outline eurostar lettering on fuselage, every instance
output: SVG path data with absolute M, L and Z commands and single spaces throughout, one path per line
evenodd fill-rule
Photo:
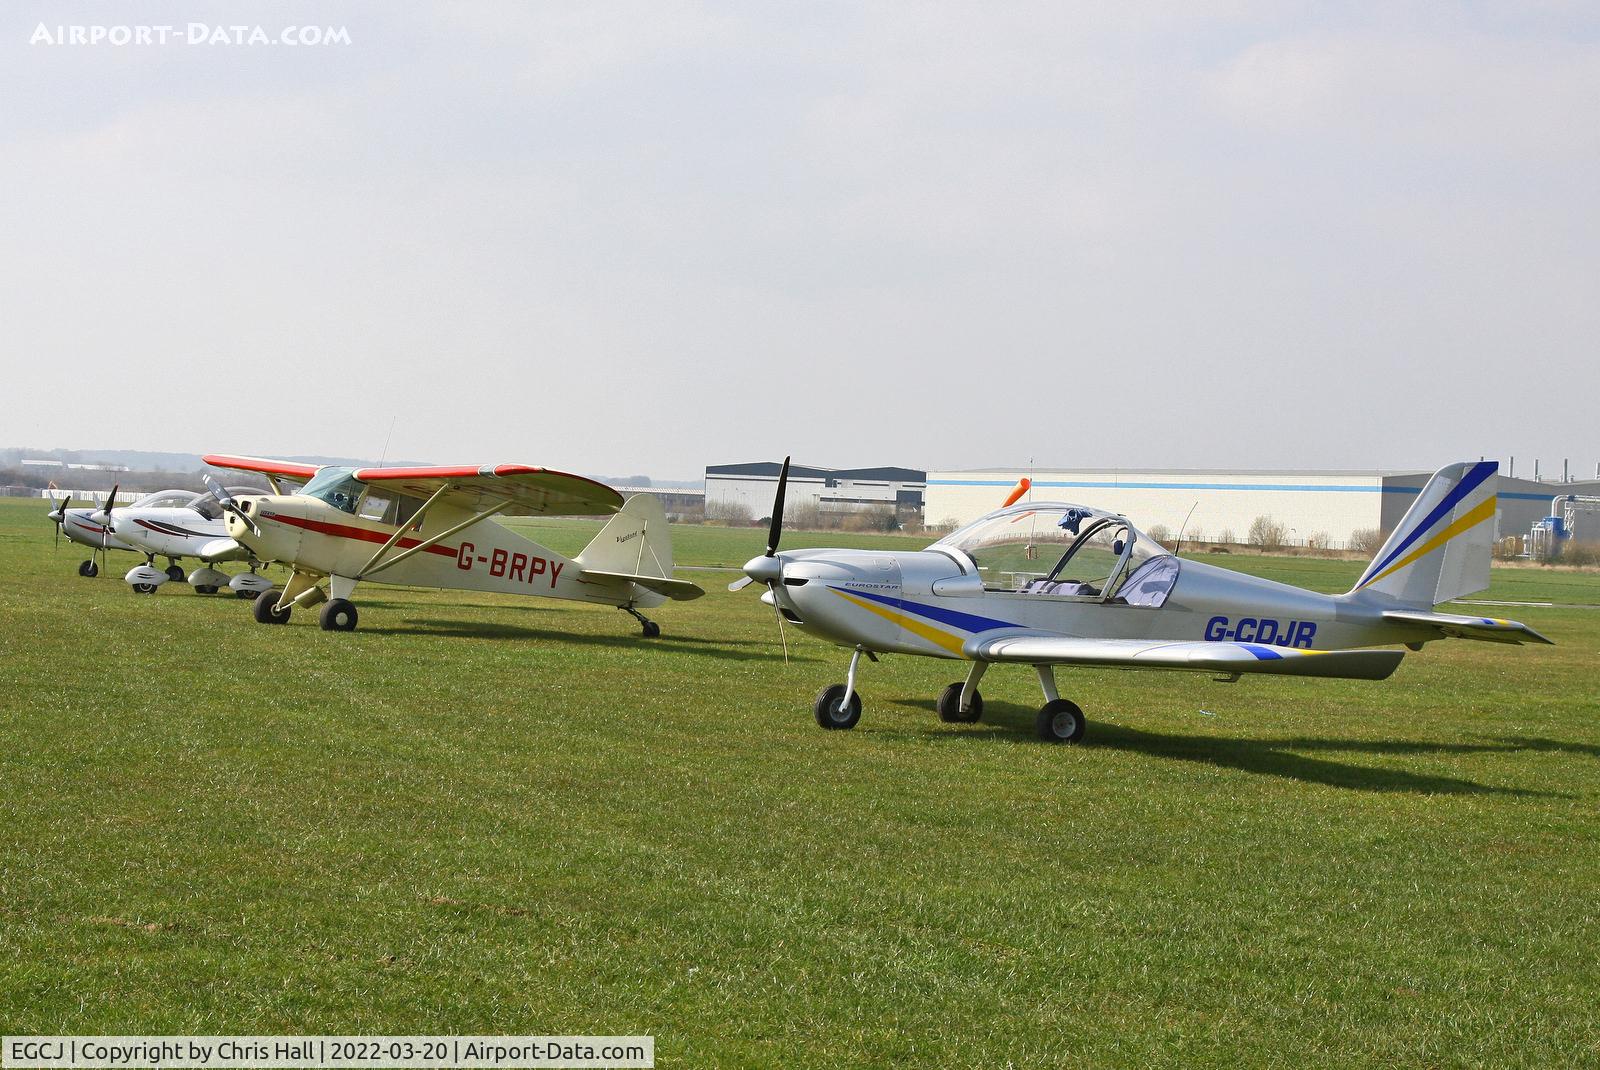
M 565 563 L 519 552 L 511 552 L 495 547 L 486 554 L 480 554 L 472 542 L 461 542 L 456 557 L 458 570 L 469 571 L 480 565 L 485 565 L 490 576 L 530 584 L 547 581 L 550 588 L 554 588 Z
M 1291 620 L 1286 622 L 1265 618 L 1241 617 L 1233 624 L 1228 616 L 1211 617 L 1206 626 L 1204 636 L 1205 640 L 1216 642 L 1227 641 L 1248 642 L 1298 648 L 1312 648 L 1317 627 L 1316 622 Z

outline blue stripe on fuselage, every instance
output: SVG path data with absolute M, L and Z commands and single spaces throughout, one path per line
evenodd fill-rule
M 856 597 L 878 602 L 924 618 L 956 627 L 969 632 L 980 632 L 1000 628 L 1013 628 L 1019 626 L 1009 622 L 944 608 L 928 606 L 899 598 L 876 594 L 863 590 L 845 588 L 834 585 L 832 589 Z

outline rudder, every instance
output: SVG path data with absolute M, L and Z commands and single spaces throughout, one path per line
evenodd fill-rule
M 673 558 L 668 522 L 660 500 L 652 494 L 638 494 L 627 499 L 621 508 L 581 552 L 576 559 L 582 570 L 670 578 L 673 571 Z
M 1488 587 L 1495 513 L 1498 463 L 1491 461 L 1452 463 L 1434 474 L 1349 595 L 1376 595 L 1405 606 L 1431 607 Z

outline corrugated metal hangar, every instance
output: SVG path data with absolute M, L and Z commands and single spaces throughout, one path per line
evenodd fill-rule
M 1174 535 L 1186 528 L 1185 541 L 1219 540 L 1231 532 L 1235 540 L 1244 541 L 1256 517 L 1267 516 L 1285 527 L 1291 546 L 1324 538 L 1329 549 L 1347 548 L 1358 531 L 1392 531 L 1432 473 L 1412 471 L 1038 470 L 1031 472 L 1033 499 L 1065 501 L 1120 512 L 1144 530 L 1163 526 Z M 928 524 L 965 523 L 999 507 L 1007 493 L 1029 470 L 1003 469 L 928 472 L 925 517 Z M 1551 499 L 1558 494 L 1600 493 L 1600 482 L 1552 483 L 1501 477 L 1498 490 L 1497 536 L 1526 535 L 1531 525 L 1549 512 Z
M 894 467 L 835 469 L 791 464 L 786 500 L 786 513 L 812 505 L 824 513 L 859 512 L 886 507 L 921 518 L 926 475 L 923 471 Z M 708 466 L 705 471 L 705 501 L 708 515 L 713 515 L 721 508 L 742 508 L 755 518 L 770 516 L 780 465 L 772 461 Z

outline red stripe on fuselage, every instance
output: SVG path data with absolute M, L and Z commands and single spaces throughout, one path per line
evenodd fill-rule
M 381 544 L 387 542 L 390 534 L 346 525 L 313 520 L 273 513 L 263 512 L 259 517 L 322 534 Z M 423 551 L 453 558 L 457 557 L 458 550 L 436 544 Z M 396 549 L 408 549 L 420 545 L 423 540 L 415 538 L 401 538 L 396 545 Z

